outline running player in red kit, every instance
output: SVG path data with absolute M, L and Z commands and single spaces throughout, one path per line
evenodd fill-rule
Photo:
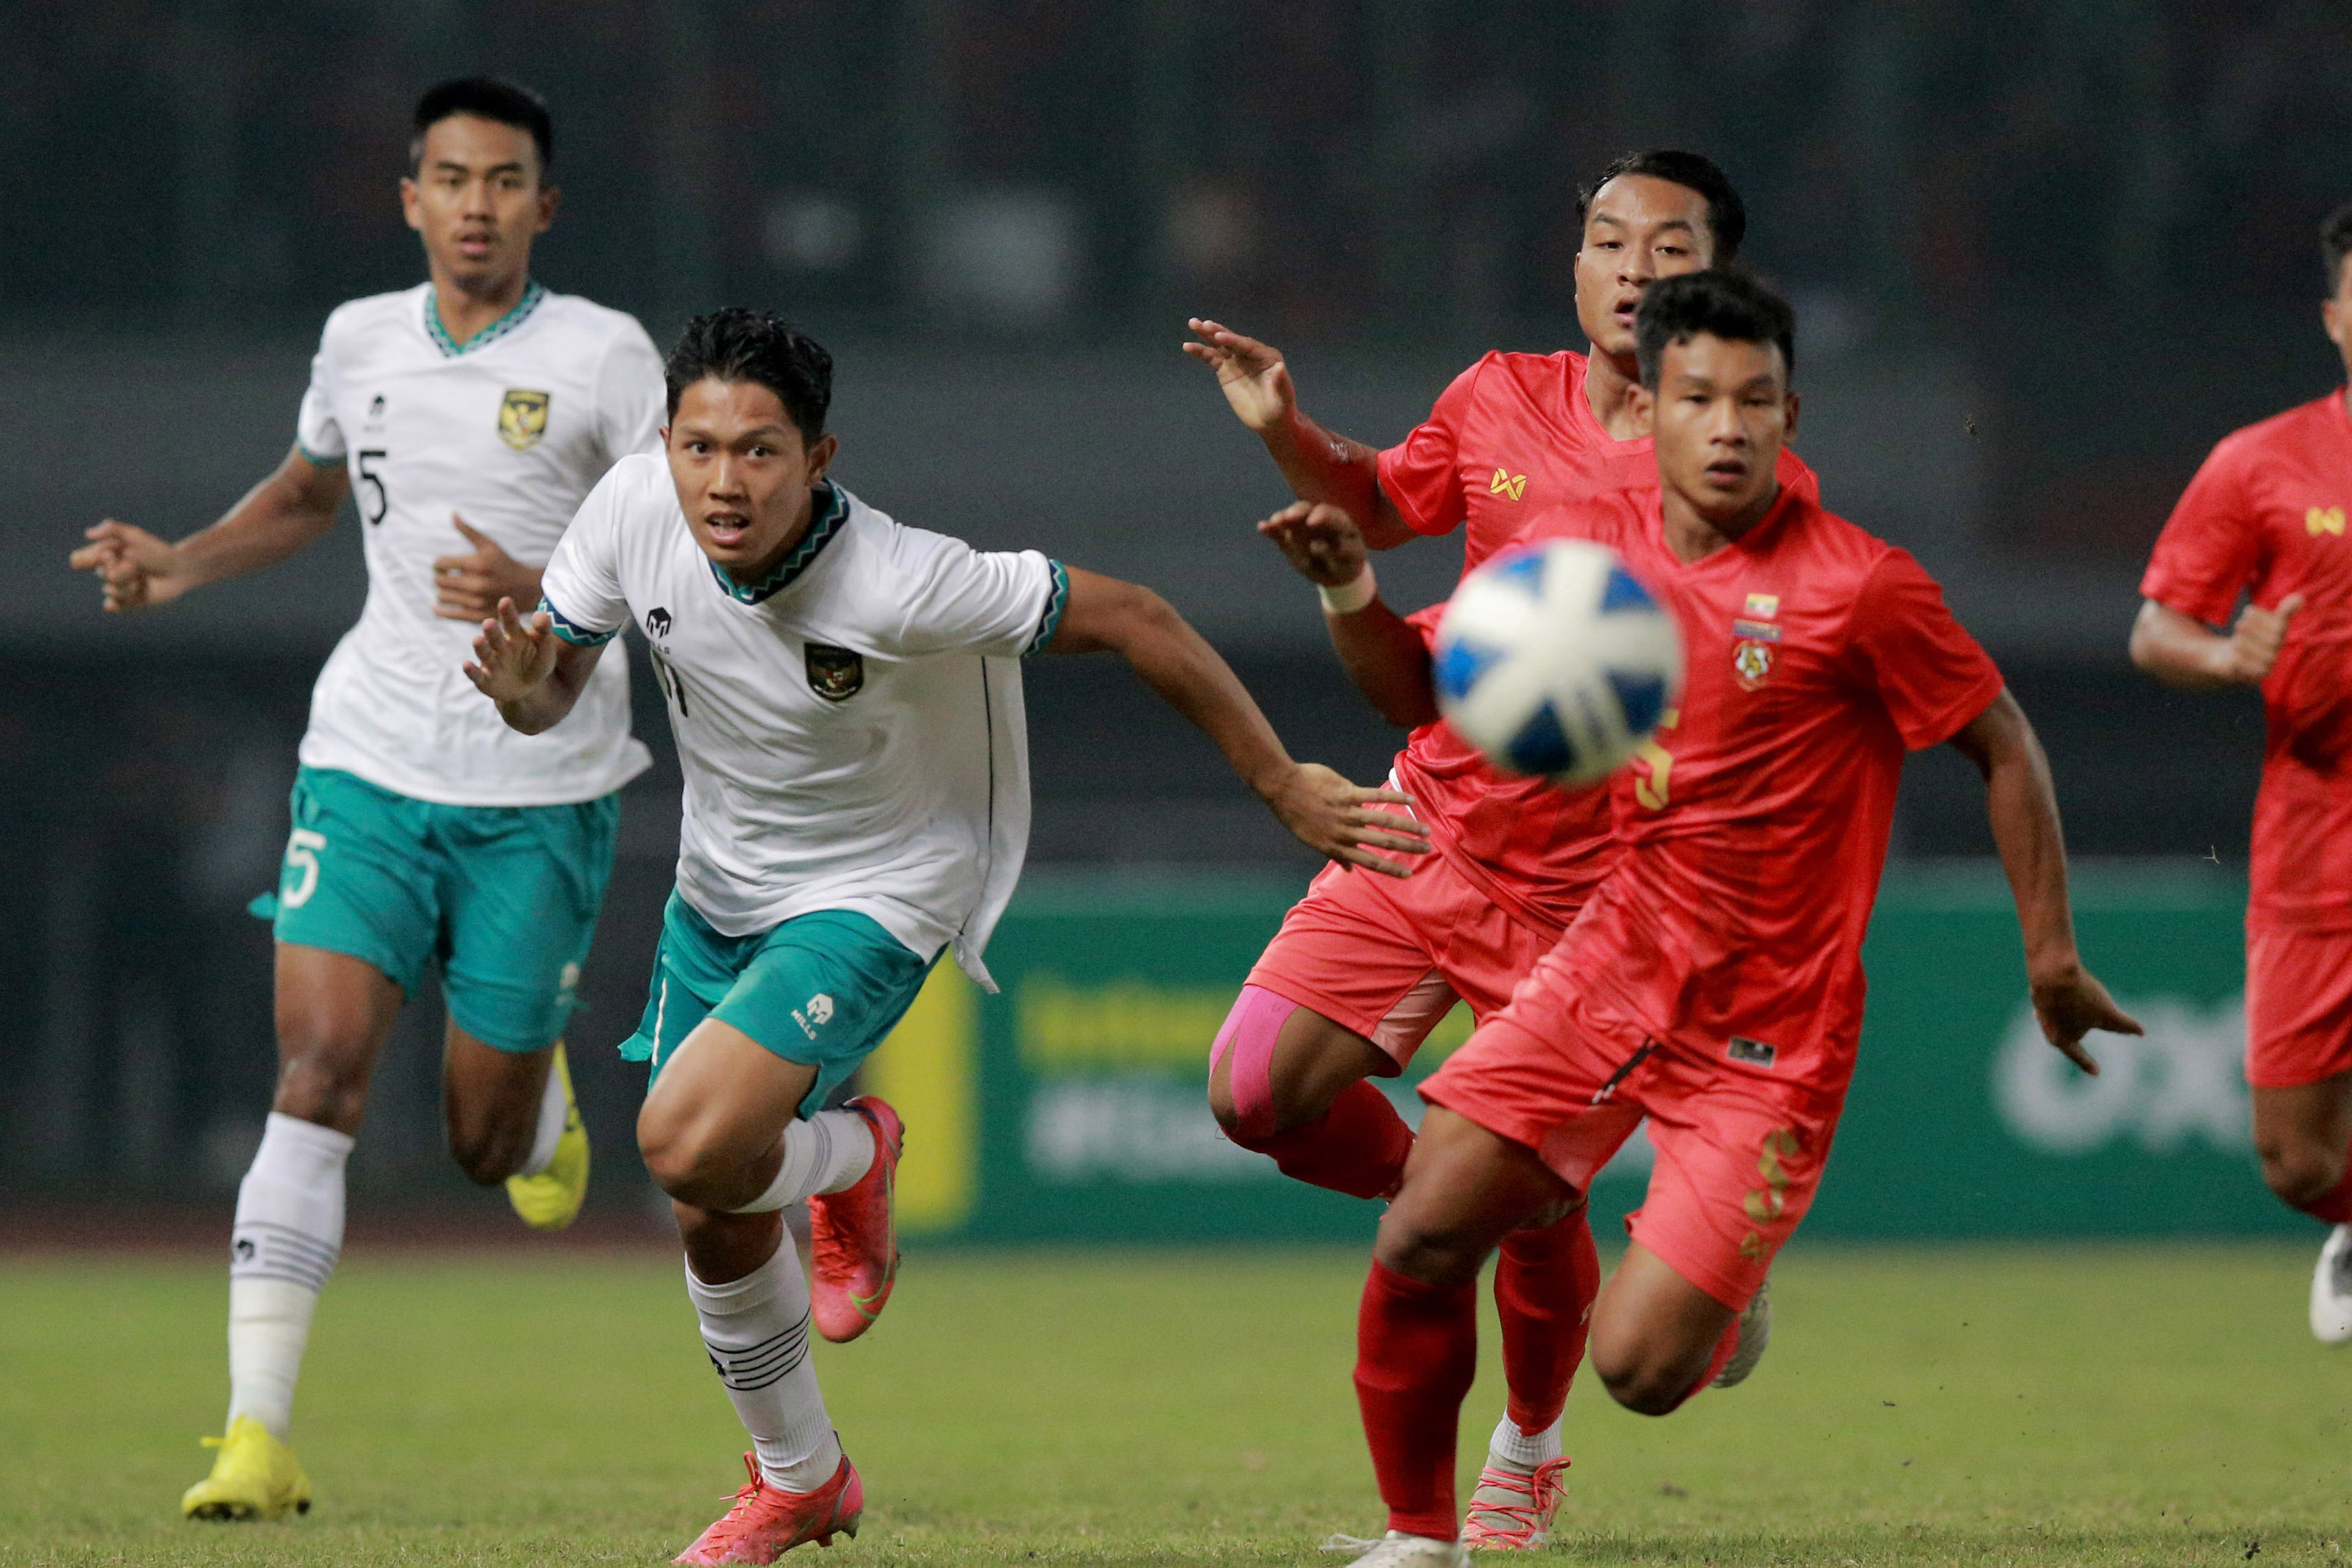
M 1601 1291 L 1591 1328 L 1593 1363 L 1613 1397 L 1634 1411 L 1664 1415 L 1720 1373 L 1742 1342 L 1739 1317 L 1813 1196 L 1853 1068 L 1864 990 L 1859 953 L 1878 883 L 1906 751 L 1950 742 L 1985 773 L 1992 826 L 2020 910 L 2032 1002 L 2049 1039 L 2089 1072 L 2096 1067 L 2079 1042 L 2089 1028 L 2138 1032 L 2081 963 L 2073 935 L 2058 814 L 2045 760 L 2021 710 L 1918 564 L 1774 477 L 1795 418 L 1792 315 L 1780 299 L 1739 275 L 1712 270 L 1654 284 L 1639 310 L 1640 414 L 1653 424 L 1661 487 L 1554 510 L 1534 531 L 1605 542 L 1675 615 L 1686 643 L 1686 689 L 1652 748 L 1614 780 L 1623 851 L 1575 923 L 1502 1010 L 1422 1087 L 1430 1109 L 1378 1241 L 1360 1310 L 1357 1390 L 1391 1530 L 1359 1560 L 1369 1568 L 1442 1568 L 1466 1563 L 1453 1504 L 1456 1417 L 1475 1366 L 1475 1280 L 1485 1258 L 1527 1217 L 1574 1199 L 1645 1116 L 1657 1158 L 1624 1261 Z
M 2333 1226 L 2315 1271 L 2308 1305 L 2313 1333 L 2326 1344 L 2352 1343 L 2352 416 L 2345 388 L 2230 435 L 2213 449 L 2165 525 L 2140 587 L 2145 600 L 2130 636 L 2130 656 L 2140 668 L 2178 688 L 2260 687 L 2268 720 L 2264 765 L 2252 826 L 2245 1005 L 2253 1136 L 2266 1183 L 2283 1201 Z M 2322 305 L 2325 331 L 2352 365 L 2352 205 L 2329 217 L 2321 233 L 2330 295 Z M 2227 634 L 2211 629 L 2228 624 L 2242 595 L 2250 601 Z
M 1299 1180 L 1369 1198 L 1395 1189 L 1413 1140 L 1409 1127 L 1369 1079 L 1399 1075 L 1430 1031 L 1460 999 L 1482 1020 L 1499 1009 L 1537 959 L 1555 942 L 1614 853 L 1606 790 L 1572 795 L 1497 773 L 1435 717 L 1425 678 L 1368 694 L 1391 720 L 1415 729 L 1394 771 L 1438 848 L 1406 882 L 1376 888 L 1371 878 L 1318 876 L 1255 968 L 1212 1050 L 1210 1102 L 1226 1134 Z M 1298 497 L 1345 508 L 1379 548 L 1464 528 L 1465 570 L 1477 565 L 1548 507 L 1655 479 L 1648 442 L 1631 424 L 1634 310 L 1651 281 L 1731 258 L 1745 232 L 1744 206 L 1723 172 L 1696 153 L 1657 150 L 1619 158 L 1582 195 L 1575 297 L 1592 354 L 1489 353 L 1453 382 L 1426 421 L 1397 447 L 1381 452 L 1328 433 L 1298 410 L 1285 363 L 1274 349 L 1202 320 L 1187 351 L 1215 368 L 1235 413 L 1261 436 Z M 1507 1238 L 1495 1283 L 1509 1395 L 1471 1512 L 1468 1538 L 1488 1549 L 1540 1546 L 1558 1506 L 1563 1470 L 1559 1421 L 1601 1274 L 1581 1205 Z M 1338 625 L 1375 595 L 1360 549 L 1353 567 L 1323 597 L 1345 658 Z M 1419 651 L 1436 611 L 1395 634 Z M 1791 456 L 1790 477 L 1811 479 Z

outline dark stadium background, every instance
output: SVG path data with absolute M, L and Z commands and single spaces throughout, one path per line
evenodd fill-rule
M 82 526 L 110 514 L 175 537 L 212 519 L 285 451 L 318 323 L 339 300 L 422 278 L 394 199 L 415 92 L 436 77 L 494 68 L 538 86 L 554 106 L 565 210 L 536 268 L 545 282 L 638 312 L 659 341 L 709 305 L 756 302 L 795 316 L 835 350 L 843 479 L 885 510 L 993 546 L 1026 545 L 1158 585 L 1224 648 L 1299 753 L 1373 776 L 1397 740 L 1355 701 L 1326 657 L 1312 598 L 1247 526 L 1286 498 L 1270 466 L 1178 342 L 1187 313 L 1211 314 L 1287 349 L 1307 407 L 1360 439 L 1393 441 L 1480 350 L 1578 346 L 1567 288 L 1577 179 L 1629 145 L 1684 142 L 1723 160 L 1751 204 L 1749 258 L 1799 301 L 1804 452 L 1834 507 L 1921 555 L 2006 668 L 2049 744 L 2078 854 L 2242 859 L 2261 733 L 2252 700 L 2169 697 L 2124 663 L 2137 572 L 2172 498 L 2218 436 L 2336 384 L 2318 321 L 2317 220 L 2352 192 L 2352 18 L 2322 5 L 1455 0 L 1025 0 L 316 3 L 203 0 L 68 7 L 15 1 L 0 21 L 0 1196 L 87 1201 L 135 1191 L 223 1223 L 272 1078 L 267 931 L 243 906 L 273 882 L 310 679 L 361 600 L 357 532 L 349 525 L 298 563 L 127 625 L 63 563 Z M 1215 758 L 1114 665 L 1044 660 L 1030 674 L 1039 865 L 1138 863 L 1313 869 Z M 629 792 L 619 870 L 576 1036 L 609 1044 L 634 1022 L 675 837 L 675 763 L 640 666 L 638 727 L 664 763 Z M 434 1014 L 412 1013 L 382 1072 L 353 1182 L 378 1208 L 473 1202 L 438 1146 Z M 1981 856 L 1989 847 L 1972 781 L 1954 756 L 1913 763 L 1895 842 L 1901 858 Z M 601 1165 L 594 1202 L 638 1206 L 627 1132 L 636 1072 L 600 1048 L 579 1053 Z M 1381 562 L 1393 599 L 1435 598 L 1459 562 L 1439 542 Z

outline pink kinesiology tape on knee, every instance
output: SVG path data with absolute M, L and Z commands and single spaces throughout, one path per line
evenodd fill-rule
M 1211 1065 L 1213 1074 L 1217 1062 L 1232 1053 L 1229 1080 L 1237 1124 L 1238 1141 L 1267 1139 L 1275 1133 L 1276 1121 L 1270 1080 L 1271 1061 L 1279 1030 L 1298 1005 L 1263 987 L 1244 985 L 1213 1045 Z

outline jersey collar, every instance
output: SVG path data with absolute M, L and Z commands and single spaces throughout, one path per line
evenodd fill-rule
M 835 484 L 828 481 L 820 488 L 816 513 L 803 537 L 773 569 L 754 583 L 740 585 L 715 562 L 706 561 L 716 583 L 733 598 L 746 605 L 757 605 L 791 585 L 810 568 L 828 542 L 839 532 L 848 518 L 847 499 Z
M 461 343 L 452 339 L 438 317 L 435 287 L 428 283 L 424 293 L 424 320 L 427 335 L 445 357 L 455 357 L 483 347 L 518 328 L 535 310 L 547 294 L 545 289 L 534 279 L 529 280 L 521 298 L 510 310 Z

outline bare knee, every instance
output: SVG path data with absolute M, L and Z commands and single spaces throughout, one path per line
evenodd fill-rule
M 467 1114 L 453 1105 L 447 1120 L 449 1149 L 457 1163 L 470 1181 L 484 1186 L 499 1184 L 519 1171 L 529 1156 L 537 1134 L 536 1117 L 517 1125 L 512 1119 L 484 1113 Z
M 349 1133 L 356 1131 L 363 1114 L 373 1050 L 364 1028 L 326 1018 L 289 1016 L 281 1012 L 278 1021 L 280 1064 L 271 1108 L 275 1111 Z
M 1591 1363 L 1615 1403 L 1636 1413 L 1658 1417 L 1671 1413 L 1682 1404 L 1696 1376 L 1678 1364 L 1680 1358 L 1668 1353 L 1668 1348 L 1630 1334 L 1612 1342 L 1596 1334 L 1591 1342 Z
M 1426 1284 L 1453 1285 L 1475 1281 L 1492 1245 L 1485 1232 L 1433 1216 L 1425 1220 L 1402 1206 L 1391 1208 L 1381 1223 L 1374 1247 L 1375 1261 L 1390 1271 Z
M 662 1190 L 678 1203 L 722 1212 L 749 1199 L 737 1190 L 746 1184 L 739 1153 L 726 1147 L 714 1128 L 702 1120 L 661 1114 L 650 1101 L 638 1121 L 638 1149 L 649 1175 Z
M 2343 1184 L 2347 1168 L 2347 1151 L 2322 1143 L 2284 1141 L 2260 1149 L 2263 1175 L 2267 1185 L 2284 1204 L 2305 1209 L 2324 1201 Z

